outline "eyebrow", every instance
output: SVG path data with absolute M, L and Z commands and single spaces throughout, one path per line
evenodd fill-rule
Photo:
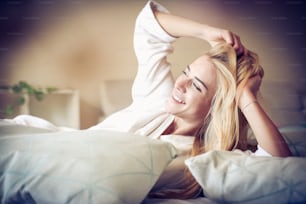
M 206 84 L 200 79 L 196 76 L 195 75 L 195 79 L 204 86 L 205 89 L 208 90 L 208 88 Z M 188 64 L 187 67 L 188 71 L 190 71 L 190 67 Z

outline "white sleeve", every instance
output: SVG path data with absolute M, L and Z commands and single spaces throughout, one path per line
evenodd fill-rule
M 257 145 L 257 149 L 253 154 L 253 155 L 258 156 L 273 156 L 271 154 L 266 151 L 259 145 Z
M 170 69 L 170 65 L 167 61 L 167 56 L 173 51 L 172 42 L 176 39 L 168 34 L 159 24 L 155 17 L 154 12 L 155 9 L 164 12 L 169 12 L 164 7 L 152 1 L 149 1 L 137 17 L 136 22 L 134 36 L 134 48 L 138 63 L 138 71 L 132 89 L 132 96 L 134 101 L 140 99 L 151 97 L 159 98 L 168 97 L 170 92 L 172 89 L 174 81 Z

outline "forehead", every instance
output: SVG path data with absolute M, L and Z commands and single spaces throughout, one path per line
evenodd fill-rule
M 202 55 L 191 63 L 189 67 L 193 75 L 197 77 L 201 80 L 207 85 L 208 89 L 212 89 L 215 90 L 216 84 L 216 76 L 217 74 L 216 69 L 212 61 L 209 56 L 205 55 Z

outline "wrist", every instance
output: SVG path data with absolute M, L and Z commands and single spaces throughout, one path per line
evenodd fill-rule
M 248 105 L 249 105 L 253 103 L 256 103 L 257 101 L 257 100 L 256 96 L 251 93 L 253 92 L 246 91 L 242 92 L 242 93 L 240 97 L 238 106 L 242 112 Z
M 244 113 L 247 108 L 259 102 L 256 100 L 252 101 L 251 101 L 245 105 L 241 108 L 241 112 L 243 112 Z
M 215 28 L 211 26 L 206 24 L 202 24 L 200 28 L 201 28 L 200 38 L 205 41 L 206 41 L 212 46 L 213 46 L 213 42 L 217 39 L 213 39 L 215 38 L 214 33 L 216 33 L 216 28 Z

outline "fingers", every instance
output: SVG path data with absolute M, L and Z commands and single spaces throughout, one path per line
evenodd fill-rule
M 235 45 L 235 37 L 233 33 L 227 30 L 224 30 L 223 33 L 222 37 L 225 41 L 227 43 L 233 46 Z
M 226 42 L 233 46 L 233 47 L 235 50 L 238 56 L 243 54 L 247 54 L 248 51 L 247 50 L 242 43 L 239 36 L 229 31 L 226 32 L 228 33 L 226 33 L 224 38 Z
M 259 74 L 257 74 L 251 77 L 252 78 L 253 78 L 258 81 L 261 81 L 262 79 L 261 75 Z
M 249 80 L 251 84 L 253 81 L 253 83 L 257 83 L 261 84 L 262 78 L 259 74 L 257 74 L 248 79 L 248 82 Z
M 209 39 L 212 39 L 207 41 L 213 46 L 216 42 L 217 43 L 221 41 L 225 42 L 229 44 L 235 49 L 237 56 L 238 56 L 249 53 L 248 52 L 248 51 L 244 46 L 241 41 L 239 36 L 232 32 L 228 30 L 222 29 L 216 29 L 213 33 L 215 32 L 215 35 L 211 35 L 214 36 Z
M 261 88 L 260 87 L 262 82 L 262 77 L 258 74 L 256 74 L 256 75 L 252 77 L 249 79 L 248 80 L 247 85 L 252 91 L 256 96 L 257 91 Z
M 233 34 L 233 43 L 232 45 L 236 52 L 238 56 L 243 54 L 247 54 L 247 50 L 242 43 L 239 36 L 235 34 Z
M 261 77 L 258 73 L 256 76 L 259 83 L 260 86 L 262 82 L 262 75 Z

